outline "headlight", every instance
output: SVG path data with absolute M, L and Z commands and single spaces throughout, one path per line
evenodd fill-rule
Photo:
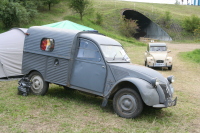
M 167 77 L 167 80 L 170 82 L 168 83 L 173 83 L 174 81 L 174 76 L 171 76 Z
M 153 79 L 151 81 L 152 86 L 155 87 L 160 84 L 159 83 L 159 82 L 157 78 Z

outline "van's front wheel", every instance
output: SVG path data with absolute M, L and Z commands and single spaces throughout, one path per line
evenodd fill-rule
M 30 90 L 33 94 L 38 95 L 45 95 L 47 92 L 49 87 L 49 83 L 44 81 L 43 77 L 42 76 L 40 73 L 35 71 L 36 72 L 32 72 L 29 76 L 29 80 L 30 79 L 32 83 L 31 90 Z
M 140 96 L 135 90 L 129 88 L 125 88 L 120 90 L 115 94 L 113 101 L 113 106 L 114 110 L 120 117 L 127 118 L 134 118 L 138 116 L 142 112 L 143 108 L 143 104 L 142 100 Z

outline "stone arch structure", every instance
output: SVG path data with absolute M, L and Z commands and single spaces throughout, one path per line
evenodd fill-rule
M 139 31 L 138 29 L 138 33 L 135 36 L 135 38 L 139 38 L 142 37 L 155 39 L 165 41 L 172 41 L 172 38 L 158 25 L 152 21 L 147 17 L 141 13 L 137 11 L 130 9 L 125 9 L 124 11 L 123 9 L 122 15 L 127 19 L 137 20 L 138 25 L 140 29 Z

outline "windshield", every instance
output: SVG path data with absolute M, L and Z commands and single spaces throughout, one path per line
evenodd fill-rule
M 101 45 L 102 53 L 103 51 L 104 56 L 108 62 L 130 62 L 130 59 L 124 50 L 121 46 L 105 45 Z
M 167 48 L 164 46 L 151 46 L 150 49 L 150 51 L 167 51 Z

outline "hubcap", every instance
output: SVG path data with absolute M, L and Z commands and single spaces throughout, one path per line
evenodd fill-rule
M 130 95 L 123 95 L 119 100 L 119 106 L 121 107 L 122 111 L 126 113 L 130 113 L 134 112 L 137 108 L 137 106 L 136 101 L 134 97 Z
M 41 77 L 37 75 L 33 76 L 31 80 L 32 82 L 32 89 L 34 92 L 38 92 L 42 90 L 43 88 L 43 81 Z

